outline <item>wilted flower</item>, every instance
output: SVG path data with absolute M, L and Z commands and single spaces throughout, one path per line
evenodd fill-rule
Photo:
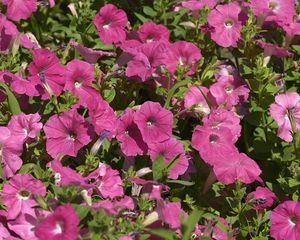
M 252 192 L 247 195 L 247 199 L 251 199 L 252 198 L 253 207 L 255 210 L 259 210 L 267 208 L 272 206 L 274 201 L 275 200 L 277 199 L 276 195 L 266 187 L 257 187 L 255 191 Z

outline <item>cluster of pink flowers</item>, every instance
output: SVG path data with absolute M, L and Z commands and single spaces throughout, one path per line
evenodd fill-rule
M 0 126 L 0 143 L 1 177 L 4 182 L 1 197 L 5 210 L 0 210 L 0 239 L 57 239 L 73 240 L 78 239 L 80 220 L 72 204 L 60 204 L 54 197 L 52 206 L 42 210 L 40 201 L 47 195 L 47 185 L 30 175 L 18 172 L 23 164 L 22 155 L 24 147 L 34 142 L 44 141 L 49 160 L 47 170 L 52 173 L 51 178 L 57 187 L 78 187 L 84 199 L 81 204 L 94 210 L 101 209 L 111 216 L 117 215 L 122 210 L 134 211 L 137 207 L 133 197 L 126 195 L 122 173 L 100 160 L 100 164 L 86 173 L 78 172 L 61 160 L 65 158 L 75 159 L 83 149 L 91 149 L 90 153 L 95 156 L 104 140 L 118 142 L 118 151 L 125 159 L 124 165 L 134 165 L 134 160 L 141 156 L 149 160 L 146 168 L 137 171 L 135 177 L 125 178 L 132 186 L 132 192 L 156 203 L 145 222 L 151 228 L 167 226 L 181 235 L 181 221 L 189 219 L 180 202 L 172 202 L 162 197 L 162 193 L 170 191 L 170 187 L 157 181 L 141 178 L 153 171 L 155 162 L 159 157 L 163 158 L 165 166 L 172 165 L 165 177 L 170 181 L 188 179 L 191 172 L 196 172 L 193 160 L 193 148 L 210 170 L 210 177 L 226 185 L 237 183 L 251 184 L 256 181 L 263 186 L 262 171 L 258 163 L 240 150 L 236 145 L 241 135 L 241 123 L 251 90 L 236 68 L 227 63 L 214 66 L 213 84 L 209 85 L 189 84 L 182 98 L 165 98 L 166 105 L 149 100 L 142 101 L 140 105 L 116 111 L 99 93 L 97 86 L 101 84 L 101 80 L 95 80 L 95 64 L 101 56 L 116 56 L 116 53 L 90 49 L 72 40 L 69 45 L 78 50 L 84 60 L 74 59 L 63 65 L 55 53 L 30 41 L 26 35 L 20 32 L 12 21 L 26 20 L 38 9 L 38 2 L 34 0 L 19 1 L 15 0 L 1 0 L 6 7 L 6 15 L 0 13 L 0 52 L 8 52 L 12 43 L 18 39 L 21 45 L 32 50 L 32 60 L 25 71 L 14 74 L 6 70 L 0 70 L 0 82 L 10 86 L 13 92 L 24 97 L 36 97 L 43 101 L 55 101 L 60 96 L 66 93 L 74 97 L 74 104 L 64 111 L 58 111 L 45 119 L 37 113 L 27 114 L 23 113 L 12 116 L 6 127 Z M 92 21 L 103 44 L 113 44 L 119 51 L 116 68 L 123 69 L 128 81 L 134 81 L 141 85 L 162 86 L 168 91 L 180 81 L 195 74 L 203 52 L 193 43 L 184 40 L 172 42 L 169 31 L 164 25 L 146 21 L 135 31 L 130 31 L 126 13 L 112 4 L 106 4 L 98 12 Z M 241 30 L 247 20 L 247 9 L 251 8 L 261 26 L 274 24 L 284 29 L 289 39 L 299 34 L 300 23 L 294 20 L 295 12 L 293 0 L 252 0 L 248 2 L 238 1 L 220 4 L 215 0 L 190 0 L 180 2 L 180 7 L 187 8 L 194 13 L 203 8 L 210 9 L 207 20 L 211 38 L 218 46 L 236 48 L 242 39 Z M 287 142 L 293 141 L 296 133 L 300 128 L 300 95 L 294 91 L 275 95 L 275 101 L 270 107 L 270 114 L 278 126 L 278 137 Z M 300 207 L 297 201 L 286 201 L 279 204 L 270 214 L 271 229 L 270 234 L 275 239 L 300 239 Z M 257 212 L 271 207 L 279 199 L 269 188 L 258 186 L 255 191 L 248 193 L 247 200 Z M 192 117 L 196 123 L 188 147 L 173 129 L 173 125 L 177 123 L 178 118 Z M 268 64 L 271 56 L 291 57 L 292 53 L 278 45 L 257 40 L 256 44 L 264 49 L 264 68 Z M 193 234 L 201 236 L 209 230 L 213 239 L 228 239 L 223 230 L 212 224 L 208 227 L 197 224 Z M 231 228 L 226 219 L 216 216 L 226 229 Z M 0 101 L 5 101 L 6 96 L 0 92 Z M 49 0 L 50 8 L 56 4 L 53 0 Z M 96 194 L 98 201 L 91 201 Z M 168 99 L 174 108 L 169 108 Z M 119 239 L 134 239 L 126 236 Z

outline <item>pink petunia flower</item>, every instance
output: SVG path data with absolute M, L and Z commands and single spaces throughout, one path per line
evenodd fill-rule
M 31 15 L 31 14 L 37 10 L 37 1 L 35 0 L 24 0 L 21 4 L 19 0 L 2 0 L 2 4 L 6 6 L 7 7 L 6 16 L 10 19 L 14 21 L 18 21 L 22 19 L 24 20 L 28 19 Z
M 117 55 L 113 52 L 104 51 L 100 50 L 96 50 L 83 46 L 78 43 L 74 41 L 71 41 L 70 45 L 74 48 L 78 50 L 81 55 L 87 62 L 92 64 L 97 62 L 99 58 L 100 58 L 103 56 L 113 56 Z
M 178 65 L 183 68 L 188 68 L 188 71 L 184 74 L 187 75 L 193 75 L 195 72 L 197 67 L 197 63 L 201 58 L 202 57 L 200 49 L 195 45 L 192 43 L 184 41 L 179 41 L 174 43 L 170 45 L 170 50 L 166 52 L 166 64 L 169 71 L 174 74 Z
M 288 142 L 293 141 L 292 133 L 295 131 L 300 129 L 300 95 L 295 92 L 288 92 L 288 93 L 277 95 L 275 98 L 275 103 L 271 104 L 270 109 L 270 113 L 273 119 L 275 120 L 279 127 L 277 134 L 280 138 Z M 295 129 L 292 128 L 293 123 Z
M 243 153 L 234 152 L 230 154 L 226 154 L 218 156 L 220 157 L 218 161 L 215 161 L 214 165 L 213 170 L 216 176 L 219 181 L 225 184 L 231 184 L 238 180 L 246 184 L 249 184 L 255 181 L 261 181 L 260 175 L 262 171 L 256 162 Z
M 258 45 L 262 48 L 264 49 L 264 59 L 263 66 L 266 67 L 270 60 L 271 56 L 275 56 L 279 58 L 290 57 L 294 55 L 288 50 L 288 49 L 280 47 L 276 44 L 268 43 L 261 40 L 257 40 Z
M 106 164 L 100 163 L 98 168 L 87 176 L 86 179 L 88 181 L 92 181 L 91 186 L 94 186 L 99 194 L 105 198 L 113 198 L 121 196 L 125 195 L 122 186 L 122 181 L 119 174 L 118 170 L 114 170 L 109 166 L 104 165 Z
M 212 9 L 216 6 L 217 2 L 217 0 L 190 0 L 186 1 L 183 1 L 181 4 L 182 6 L 191 10 L 192 11 L 196 11 L 201 9 L 207 6 L 211 9 Z
M 234 105 L 245 103 L 248 99 L 250 90 L 247 86 L 241 79 L 235 78 L 233 76 L 230 76 L 226 77 L 220 77 L 217 82 L 210 86 L 210 91 L 211 95 L 215 98 L 216 103 L 219 105 L 225 105 L 227 109 L 231 109 Z
M 117 133 L 116 137 L 121 143 L 121 149 L 123 153 L 127 156 L 145 155 L 143 154 L 145 154 L 147 150 L 147 146 L 145 142 L 144 142 L 140 131 L 136 124 L 134 122 L 134 117 L 135 113 L 133 109 L 127 108 L 122 114 L 120 118 L 118 119 L 117 128 Z
M 108 138 L 110 138 L 115 137 L 116 133 L 117 119 L 116 115 L 112 107 L 104 100 L 99 96 L 97 98 L 93 97 L 90 97 L 87 102 L 87 106 L 89 111 L 89 115 L 91 119 L 93 125 L 97 134 L 101 136 L 104 132 L 108 132 Z
M 235 141 L 230 130 L 226 127 L 212 128 L 208 126 L 197 126 L 192 136 L 192 147 L 199 151 L 201 157 L 207 164 L 214 165 L 223 155 L 226 156 L 231 154 L 237 152 L 235 145 L 234 146 Z
M 143 24 L 142 24 L 137 32 L 139 38 L 142 42 L 147 43 L 154 41 L 164 41 L 168 42 L 170 34 L 168 29 L 163 25 L 161 24 L 157 24 L 153 22 L 147 22 Z
M 229 4 L 219 5 L 213 10 L 209 13 L 208 18 L 208 22 L 210 26 L 215 27 L 211 34 L 211 38 L 219 45 L 223 47 L 237 47 L 237 43 L 240 38 L 240 30 L 242 25 L 242 21 L 238 18 L 241 12 L 241 8 L 238 4 L 234 2 Z
M 134 57 L 128 62 L 126 70 L 126 77 L 134 77 L 143 82 L 153 77 L 157 77 L 159 74 L 159 67 L 165 63 L 165 53 L 167 50 L 166 44 L 161 42 L 154 42 L 156 41 L 145 44 L 141 45 L 141 46 L 134 49 L 129 48 L 132 51 L 128 52 Z
M 103 200 L 99 202 L 93 204 L 93 208 L 99 208 L 103 209 L 110 215 L 114 215 L 118 213 L 120 211 L 125 209 L 134 210 L 134 203 L 132 198 L 128 196 L 124 196 L 124 198 L 119 200 L 109 201 L 111 200 Z
M 16 171 L 20 169 L 22 165 L 22 161 L 19 156 L 22 154 L 23 148 L 23 142 L 18 139 L 12 135 L 11 131 L 6 127 L 0 127 L 0 156 L 3 173 L 6 178 L 12 177 L 16 172 Z
M 270 231 L 270 235 L 276 240 L 287 240 L 285 239 L 294 240 L 298 240 L 300 237 L 300 203 L 296 201 L 285 201 L 279 205 L 271 212 L 270 217 L 271 226 Z
M 107 44 L 123 42 L 124 41 L 126 37 L 125 28 L 127 24 L 128 20 L 125 12 L 112 4 L 106 4 L 105 6 L 101 8 L 94 18 L 93 22 L 97 29 L 101 40 L 103 43 Z
M 40 123 L 41 118 L 39 114 L 37 113 L 33 114 L 29 114 L 27 115 L 23 113 L 22 113 L 18 115 L 14 115 L 11 119 L 8 124 L 8 127 L 14 136 L 15 136 L 23 141 L 25 141 L 29 138 L 33 139 L 34 138 L 38 135 L 44 124 Z
M 36 86 L 37 84 L 40 88 L 40 94 L 43 100 L 48 99 L 52 93 L 57 96 L 62 92 L 65 81 L 65 68 L 60 64 L 59 60 L 55 54 L 46 49 L 37 49 L 32 52 L 33 60 L 29 65 L 28 68 L 30 75 L 28 79 Z
M 46 189 L 44 185 L 41 181 L 34 178 L 30 175 L 26 174 L 17 174 L 11 178 L 8 182 L 4 184 L 3 190 L 1 194 L 2 200 L 7 209 L 8 213 L 8 219 L 14 219 L 21 213 L 31 212 L 31 208 L 38 205 L 34 199 L 32 195 L 39 196 L 46 196 Z
M 99 94 L 93 87 L 92 83 L 94 80 L 94 67 L 93 65 L 81 60 L 74 59 L 67 64 L 66 79 L 65 87 L 64 88 L 65 90 L 69 90 L 73 95 L 79 97 L 79 104 L 85 105 L 83 104 L 86 103 L 89 98 L 95 96 L 96 98 Z
M 67 204 L 57 207 L 53 213 L 48 216 L 37 226 L 35 230 L 35 234 L 39 239 L 43 239 L 46 235 L 49 240 L 77 240 L 78 227 L 80 220 L 72 206 L 69 204 Z
M 143 139 L 147 144 L 153 142 L 160 142 L 166 140 L 170 138 L 172 133 L 173 115 L 170 111 L 162 107 L 159 103 L 155 102 L 148 101 L 143 103 L 140 108 L 136 113 L 134 117 L 134 121 L 137 125 L 142 134 Z
M 293 17 L 295 14 L 295 1 L 293 0 L 251 0 L 249 4 L 253 11 L 254 15 L 258 17 L 258 26 L 262 26 L 265 20 L 269 22 L 273 21 L 280 25 L 281 25 L 285 23 L 291 22 Z
M 162 200 L 160 201 L 158 201 L 158 205 L 157 209 L 160 219 L 164 222 L 169 225 L 171 229 L 179 229 L 181 225 L 180 220 L 180 216 L 187 218 L 187 215 L 181 207 L 181 206 L 180 202 L 165 202 Z
M 271 207 L 277 198 L 275 194 L 267 188 L 265 187 L 257 187 L 255 191 L 252 192 L 247 195 L 247 199 L 251 199 L 252 197 L 253 201 L 254 204 L 252 209 L 259 210 Z
M 233 76 L 235 78 L 240 78 L 240 76 L 239 72 L 236 68 L 231 65 L 223 64 L 216 66 L 216 71 L 214 75 L 217 80 L 222 77 L 226 77 Z
M 47 139 L 46 143 L 46 147 L 48 154 L 54 158 L 61 154 L 67 155 L 71 156 L 76 157 L 78 151 L 84 146 L 91 142 L 91 136 L 90 127 L 83 117 L 79 115 L 75 109 L 69 111 L 61 113 L 60 115 L 54 115 L 48 120 L 44 126 L 44 130 Z
M 210 108 L 205 98 L 208 94 L 208 90 L 206 87 L 202 86 L 191 86 L 186 93 L 184 99 L 184 108 L 189 108 L 194 107 L 194 111 L 201 114 L 206 115 L 210 113 Z
M 169 138 L 168 140 L 162 142 L 158 142 L 150 143 L 149 146 L 149 153 L 152 160 L 153 162 L 160 154 L 164 159 L 164 161 L 167 166 L 170 162 L 172 160 L 176 157 L 178 157 L 178 159 L 174 167 L 170 169 L 169 175 L 168 177 L 172 179 L 176 179 L 181 175 L 185 173 L 188 167 L 188 161 L 184 151 L 184 148 L 181 142 L 173 138 Z
M 203 118 L 203 122 L 204 126 L 208 126 L 212 128 L 220 128 L 224 127 L 230 130 L 232 134 L 233 140 L 235 143 L 241 134 L 241 130 L 240 121 L 239 117 L 232 112 L 225 109 L 218 109 L 213 111 L 208 115 Z

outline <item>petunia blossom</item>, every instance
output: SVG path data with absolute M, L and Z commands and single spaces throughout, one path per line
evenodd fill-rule
M 181 2 L 181 5 L 186 8 L 190 9 L 192 11 L 196 11 L 202 9 L 206 6 L 207 6 L 211 9 L 213 9 L 217 3 L 217 0 L 187 0 L 189 1 L 185 1 Z
M 143 103 L 140 108 L 136 113 L 134 117 L 134 121 L 137 125 L 142 134 L 143 140 L 147 143 L 156 142 L 160 142 L 169 139 L 172 133 L 173 113 L 168 110 L 162 107 L 159 103 L 155 102 L 148 101 Z
M 37 10 L 37 1 L 35 0 L 25 0 L 21 2 L 18 0 L 2 0 L 1 3 L 7 7 L 6 14 L 6 16 L 10 19 L 14 21 L 18 21 L 22 19 L 24 20 L 28 19 L 31 15 L 31 14 Z
M 210 113 L 210 108 L 205 97 L 207 97 L 208 93 L 209 92 L 207 88 L 203 86 L 191 86 L 186 93 L 184 97 L 184 108 L 189 108 L 193 107 L 194 111 L 201 114 L 206 115 Z
M 122 42 L 124 41 L 126 37 L 125 28 L 127 24 L 128 20 L 126 14 L 123 10 L 117 8 L 115 5 L 111 4 L 105 4 L 99 11 L 96 15 L 93 21 L 93 22 L 97 29 L 101 40 L 103 43 L 108 44 Z
M 122 114 L 120 118 L 118 120 L 117 129 L 117 133 L 116 137 L 121 143 L 121 148 L 122 152 L 127 156 L 145 155 L 143 154 L 145 154 L 147 150 L 147 146 L 145 142 L 144 142 L 140 131 L 138 127 L 134 122 L 134 119 L 135 111 L 129 108 L 127 108 Z
M 270 231 L 270 235 L 276 240 L 283 240 L 287 239 L 292 240 L 298 240 L 300 237 L 300 202 L 296 201 L 292 201 L 288 200 L 280 204 L 271 212 L 270 217 L 271 226 Z
M 37 226 L 35 230 L 35 234 L 39 239 L 43 239 L 46 235 L 48 240 L 53 240 L 63 239 L 68 240 L 76 240 L 78 236 L 78 226 L 80 221 L 74 209 L 70 204 L 67 204 L 57 207 L 53 213 L 49 215 L 43 220 Z
M 240 38 L 240 30 L 242 26 L 242 22 L 239 18 L 239 14 L 241 13 L 241 7 L 236 3 L 235 2 L 231 3 L 222 5 L 218 5 L 215 9 L 210 12 L 208 16 L 208 21 L 209 25 L 213 27 L 214 29 L 211 34 L 211 38 L 219 45 L 223 47 L 237 47 L 237 43 Z
M 38 205 L 33 196 L 40 196 L 44 197 L 46 194 L 46 189 L 44 185 L 41 181 L 34 178 L 28 174 L 18 174 L 14 176 L 6 183 L 4 185 L 1 195 L 4 206 L 7 208 L 8 214 L 8 219 L 13 219 L 17 217 L 21 213 L 31 212 L 31 208 Z
M 58 115 L 54 115 L 48 120 L 44 126 L 44 130 L 47 139 L 46 143 L 46 147 L 48 154 L 54 158 L 61 154 L 67 155 L 75 157 L 80 149 L 84 146 L 91 142 L 91 136 L 90 127 L 83 117 L 79 115 L 75 109 L 65 112 Z
M 147 22 L 143 24 L 142 24 L 137 32 L 139 38 L 142 42 L 147 43 L 154 41 L 168 41 L 169 39 L 169 35 L 170 35 L 169 31 L 165 26 L 161 24 L 157 24 L 153 22 Z
M 40 121 L 41 120 L 41 116 L 37 113 L 33 114 L 29 114 L 27 115 L 23 113 L 22 113 L 18 115 L 14 115 L 11 119 L 8 124 L 8 127 L 14 136 L 23 141 L 25 141 L 29 138 L 33 139 L 37 136 L 41 129 L 42 129 L 43 125 Z
M 270 107 L 270 113 L 273 119 L 275 120 L 279 127 L 277 134 L 280 138 L 290 143 L 293 139 L 292 133 L 300 129 L 300 95 L 295 92 L 289 92 L 275 96 L 275 101 Z
M 259 210 L 271 207 L 276 199 L 277 199 L 276 195 L 270 190 L 266 187 L 257 187 L 255 191 L 251 192 L 247 195 L 247 199 L 251 199 L 253 200 L 249 200 L 253 202 L 253 209 L 258 210 Z
M 149 150 L 150 158 L 151 158 L 153 162 L 158 156 L 162 156 L 166 165 L 167 165 L 171 162 L 170 161 L 176 158 L 176 163 L 171 169 L 168 177 L 172 179 L 176 179 L 180 176 L 178 175 L 183 175 L 186 171 L 188 167 L 188 161 L 184 151 L 184 148 L 181 142 L 173 138 L 169 138 L 168 140 L 162 142 L 158 142 L 150 143 L 149 146 Z

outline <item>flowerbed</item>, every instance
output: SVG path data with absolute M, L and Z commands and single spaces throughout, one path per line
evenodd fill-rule
M 118 239 L 122 240 L 145 239 L 231 239 L 255 239 L 300 240 L 300 208 L 299 197 L 300 175 L 300 97 L 299 93 L 300 69 L 300 6 L 292 0 L 279 0 L 219 1 L 215 0 L 163 1 L 130 1 L 2 0 L 0 6 L 0 45 L 1 49 L 0 76 L 0 170 L 1 182 L 0 239 Z

